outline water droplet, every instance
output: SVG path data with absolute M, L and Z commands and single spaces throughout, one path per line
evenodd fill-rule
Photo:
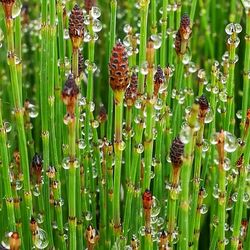
M 29 114 L 30 118 L 36 118 L 38 116 L 39 112 L 38 111 L 38 107 L 34 106 L 36 105 L 31 104 L 30 103 L 28 107 L 29 111 Z
M 12 125 L 8 122 L 4 122 L 4 126 L 6 133 L 9 133 L 11 131 L 12 127 Z
M 93 120 L 91 123 L 91 126 L 94 128 L 98 128 L 99 126 L 99 122 L 97 120 Z
M 37 197 L 40 195 L 40 189 L 39 185 L 36 184 L 33 189 L 33 195 Z
M 4 248 L 5 249 L 10 249 L 9 241 L 12 234 L 12 232 L 8 232 L 6 233 L 5 233 L 3 238 L 1 242 L 1 244 Z
M 223 102 L 227 102 L 227 94 L 226 89 L 225 91 L 221 91 L 219 94 L 219 99 Z
M 21 12 L 22 6 L 21 0 L 16 0 L 13 6 L 12 11 L 12 18 L 14 19 L 19 16 Z
M 224 161 L 223 168 L 225 171 L 229 171 L 231 167 L 231 164 L 229 163 L 231 163 L 229 158 L 225 158 Z
M 148 62 L 146 61 L 142 63 L 140 70 L 141 74 L 146 75 L 148 74 Z
M 86 106 L 86 98 L 85 97 L 81 97 L 79 100 L 79 106 Z
M 68 170 L 70 166 L 70 158 L 69 157 L 65 157 L 62 161 L 62 167 L 66 170 Z
M 232 35 L 233 33 L 237 33 L 237 34 L 241 32 L 242 30 L 242 26 L 240 24 L 236 23 L 230 23 L 226 26 L 225 31 L 228 35 Z
M 209 108 L 207 113 L 205 117 L 205 123 L 207 124 L 213 121 L 214 115 L 214 114 L 211 108 Z
M 182 127 L 180 133 L 180 140 L 185 144 L 189 143 L 189 142 L 191 138 L 191 128 L 186 124 L 183 126 Z
M 125 27 L 124 25 L 123 31 L 127 34 L 132 32 L 132 28 L 129 24 L 125 24 Z
M 226 131 L 224 133 L 225 137 L 224 146 L 225 151 L 230 153 L 235 151 L 236 150 L 238 145 L 237 138 L 233 135 L 230 133 Z
M 89 211 L 87 211 L 85 217 L 85 218 L 87 221 L 91 221 L 93 217 L 92 216 L 91 212 Z
M 151 211 L 151 216 L 152 218 L 158 216 L 160 212 L 161 208 L 159 200 L 155 197 L 153 195 L 153 203 Z
M 40 225 L 41 224 L 44 222 L 44 215 L 42 213 L 38 213 L 37 216 L 37 221 Z
M 208 209 L 206 205 L 204 204 L 202 204 L 200 208 L 200 213 L 202 214 L 206 214 L 208 211 Z
M 219 197 L 219 192 L 218 185 L 216 184 L 213 189 L 213 197 L 216 199 L 220 198 Z
M 187 53 L 185 54 L 184 55 L 182 61 L 184 65 L 190 64 L 189 63 L 191 59 L 191 56 Z
M 79 149 L 83 149 L 81 150 L 85 149 L 86 145 L 84 141 L 84 139 L 79 139 L 78 144 Z
M 203 152 L 207 152 L 209 148 L 209 144 L 208 140 L 204 139 L 203 141 L 202 150 Z
M 155 35 L 151 35 L 151 38 L 153 42 L 154 49 L 159 49 L 161 46 L 162 40 L 160 35 L 159 34 L 157 35 L 153 34 Z
M 245 192 L 243 196 L 243 202 L 248 202 L 250 198 L 249 194 Z
M 69 30 L 68 29 L 64 29 L 64 38 L 65 40 L 69 39 Z
M 95 21 L 94 19 L 93 27 L 93 31 L 96 32 L 100 32 L 102 29 L 102 24 L 100 20 L 96 19 Z
M 39 228 L 37 234 L 35 235 L 34 244 L 36 247 L 36 248 L 40 249 L 44 249 L 48 246 L 49 242 L 48 239 L 47 234 L 43 229 Z
M 238 119 L 242 119 L 242 110 L 238 110 L 236 114 L 236 116 Z
M 93 19 L 96 19 L 100 17 L 101 16 L 101 12 L 99 8 L 95 6 L 93 6 L 91 10 L 91 17 L 92 15 Z
M 194 62 L 189 62 L 188 69 L 189 73 L 195 73 L 197 70 L 197 68 Z
M 154 106 L 155 110 L 161 110 L 163 108 L 163 104 L 164 104 L 162 99 L 158 98 Z
M 250 0 L 242 0 L 242 3 L 245 8 L 248 9 L 250 8 Z
M 138 146 L 136 148 L 138 154 L 142 154 L 144 150 L 144 146 L 142 144 L 138 144 Z
M 231 199 L 235 202 L 237 202 L 238 194 L 237 192 L 236 192 L 232 194 Z
M 90 102 L 89 106 L 90 104 L 90 112 L 93 112 L 95 109 L 95 103 L 94 102 Z
M 123 140 L 122 142 L 120 142 L 118 147 L 120 151 L 121 151 L 125 150 L 126 146 L 126 144 Z

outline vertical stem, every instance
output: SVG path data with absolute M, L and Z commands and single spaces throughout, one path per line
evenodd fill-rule
M 108 49 L 109 55 L 115 43 L 116 35 L 116 19 L 117 5 L 117 1 L 115 0 L 110 0 L 111 15 L 110 18 L 110 28 L 109 51 Z M 108 99 L 108 111 L 107 130 L 107 137 L 108 141 L 111 141 L 112 137 L 113 127 L 113 92 L 109 84 Z

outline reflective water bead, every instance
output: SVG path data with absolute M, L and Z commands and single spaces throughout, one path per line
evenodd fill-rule
M 93 31 L 96 32 L 100 32 L 102 29 L 102 24 L 100 20 L 96 19 L 95 21 L 94 19 L 93 27 Z
M 250 8 L 250 0 L 241 0 L 242 3 L 245 8 L 248 9 Z
M 208 209 L 206 205 L 204 204 L 202 204 L 200 208 L 200 213 L 202 214 L 206 214 L 208 211 Z
M 93 6 L 91 10 L 91 17 L 92 15 L 93 19 L 96 19 L 100 17 L 101 16 L 101 12 L 99 8 L 95 6 Z
M 159 200 L 157 198 L 153 196 L 153 202 L 151 212 L 151 217 L 155 217 L 159 215 L 161 208 Z
M 125 27 L 124 25 L 123 31 L 127 34 L 132 32 L 132 28 L 130 24 L 125 24 Z
M 155 110 L 161 110 L 163 107 L 163 100 L 159 98 L 158 98 L 154 106 Z
M 210 108 L 209 108 L 207 113 L 205 117 L 205 123 L 207 124 L 213 121 L 214 115 L 214 113 L 212 109 Z
M 64 38 L 65 40 L 69 39 L 69 30 L 68 29 L 64 29 Z
M 181 129 L 180 134 L 180 140 L 185 144 L 189 143 L 189 142 L 191 138 L 191 130 L 190 125 L 189 127 L 186 123 Z
M 32 104 L 29 104 L 28 109 L 29 107 L 29 114 L 30 118 L 36 118 L 38 116 L 39 112 L 38 111 L 38 107 Z
M 125 150 L 126 146 L 126 143 L 123 141 L 119 143 L 118 147 L 120 151 L 121 151 Z
M 243 195 L 243 202 L 248 202 L 250 198 L 248 193 L 246 191 Z
M 224 147 L 225 151 L 230 153 L 235 151 L 236 150 L 238 145 L 237 138 L 229 132 L 225 131 L 224 133 L 225 137 L 224 142 Z
M 85 218 L 87 221 L 91 221 L 93 217 L 91 212 L 89 211 L 87 211 L 85 217 Z
M 33 195 L 37 197 L 40 195 L 40 190 L 39 185 L 36 184 L 33 189 Z
M 197 68 L 194 62 L 189 62 L 188 69 L 189 73 L 195 73 L 197 70 Z
M 44 229 L 39 228 L 37 231 L 37 232 L 34 238 L 34 244 L 36 248 L 41 249 L 45 249 L 48 245 L 49 244 L 48 237 L 46 231 L 42 230 Z
M 151 38 L 153 42 L 154 49 L 159 49 L 161 46 L 162 40 L 160 35 L 159 34 L 157 35 L 153 34 L 155 35 L 151 35 Z
M 191 56 L 187 53 L 185 53 L 182 60 L 183 64 L 185 65 L 189 64 L 190 60 L 191 60 Z
M 91 123 L 91 126 L 94 128 L 98 128 L 99 126 L 99 122 L 97 120 L 93 120 Z
M 224 90 L 220 92 L 219 95 L 219 99 L 223 102 L 227 102 L 227 94 L 226 90 Z
M 144 146 L 142 144 L 138 144 L 136 150 L 138 154 L 142 154 L 144 150 Z
M 148 74 L 148 62 L 146 61 L 144 62 L 143 62 L 140 68 L 140 70 L 141 74 L 146 75 Z
M 16 0 L 13 6 L 12 11 L 12 18 L 14 19 L 19 16 L 21 12 L 22 6 L 21 0 Z
M 70 158 L 69 157 L 65 157 L 62 161 L 62 167 L 66 170 L 68 170 L 70 166 Z
M 12 127 L 12 125 L 8 122 L 4 122 L 4 128 L 7 134 L 8 133 L 11 131 Z
M 238 110 L 236 114 L 236 116 L 238 119 L 242 119 L 242 110 Z
M 218 184 L 216 184 L 213 189 L 213 197 L 217 199 L 219 198 L 219 191 Z
M 233 196 L 232 194 L 231 199 L 235 202 L 237 202 L 238 194 L 236 191 L 234 194 L 233 192 Z
M 225 171 L 229 171 L 231 167 L 231 163 L 229 158 L 225 158 L 224 161 L 223 168 Z
M 202 150 L 203 152 L 207 152 L 209 148 L 209 142 L 205 139 L 203 139 Z

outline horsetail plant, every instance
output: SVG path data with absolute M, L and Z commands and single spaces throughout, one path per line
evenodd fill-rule
M 117 249 L 180 249 L 248 249 L 250 242 L 250 186 L 249 87 L 250 29 L 250 0 L 215 1 L 145 0 L 103 1 L 97 0 L 71 1 L 53 0 L 0 0 L 0 228 L 0 249 L 22 250 L 37 249 L 88 249 L 92 250 Z

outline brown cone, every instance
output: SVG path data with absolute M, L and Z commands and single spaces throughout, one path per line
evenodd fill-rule
M 76 4 L 71 12 L 69 19 L 69 35 L 72 41 L 73 47 L 76 49 L 78 49 L 82 41 L 84 34 L 84 22 L 83 11 L 79 8 L 80 7 Z
M 182 162 L 182 157 L 184 153 L 184 145 L 182 141 L 181 141 L 179 137 L 176 137 L 173 141 L 170 150 L 170 158 L 172 163 L 174 167 L 179 167 L 181 166 L 183 161 Z
M 74 77 L 72 74 L 69 74 L 68 78 L 65 83 L 64 87 L 62 91 L 62 98 L 64 103 L 67 107 L 67 111 L 69 115 L 73 115 L 74 114 L 75 104 L 77 100 L 77 97 L 79 93 L 79 89 L 77 85 L 76 84 Z
M 110 57 L 109 67 L 110 85 L 114 92 L 115 91 L 119 92 L 121 91 L 125 91 L 129 83 L 129 73 L 128 60 L 128 56 L 125 48 L 122 43 L 119 40 L 114 47 L 112 51 L 111 58 Z
M 125 100 L 128 107 L 132 107 L 134 104 L 136 100 L 138 92 L 137 85 L 138 87 L 138 78 L 136 73 L 133 73 L 131 77 L 131 81 L 130 84 L 126 90 L 125 95 Z

